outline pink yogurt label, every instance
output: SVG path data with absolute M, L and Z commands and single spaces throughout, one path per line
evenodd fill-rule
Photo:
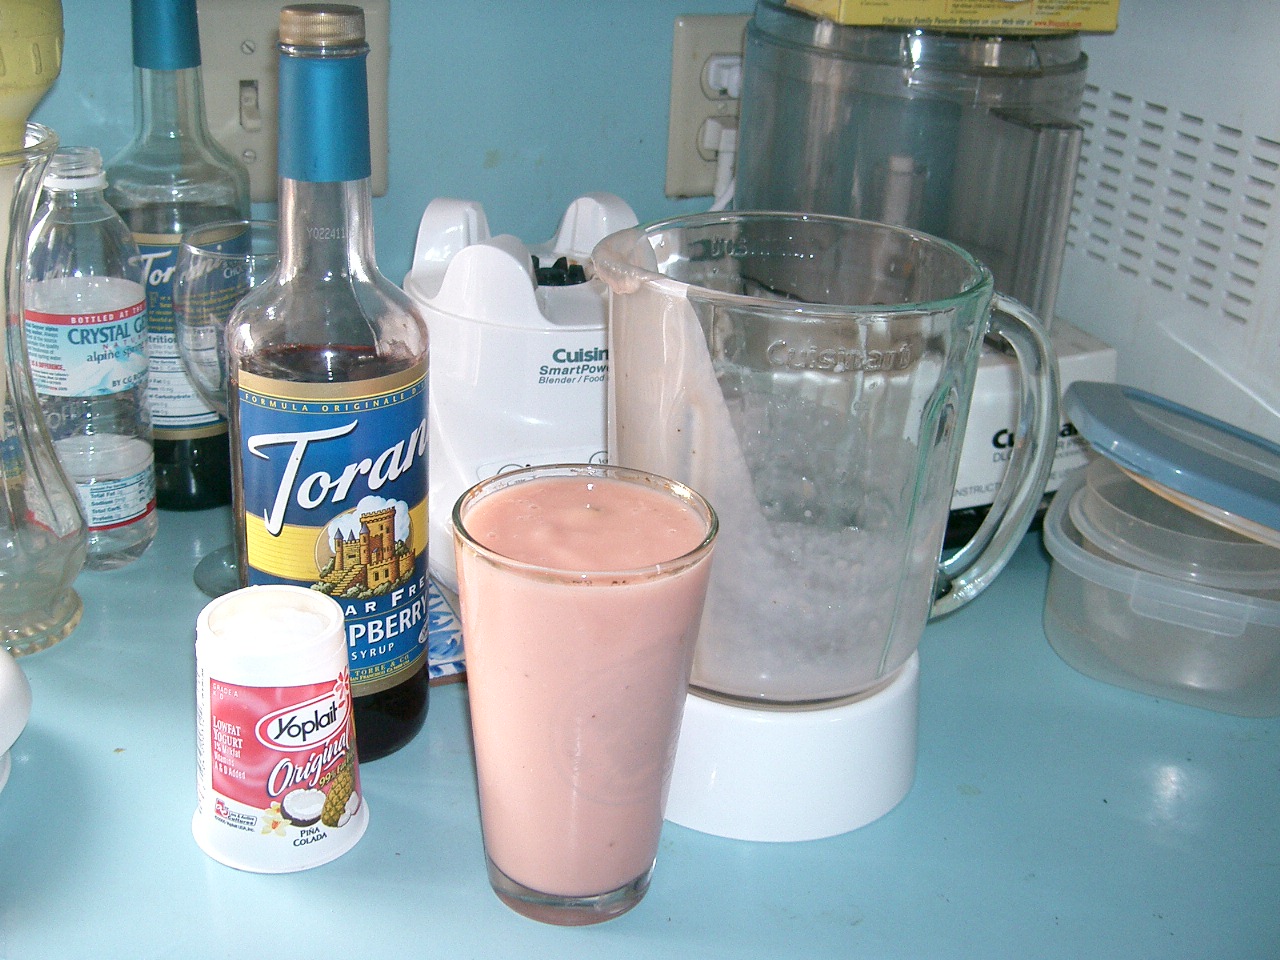
M 243 829 L 285 830 L 291 827 L 309 828 L 318 824 L 333 829 L 343 827 L 360 805 L 360 786 L 354 746 L 354 730 L 347 672 L 343 671 L 335 682 L 286 687 L 248 687 L 213 679 L 208 680 L 208 726 L 211 784 L 217 796 L 213 816 L 226 825 Z

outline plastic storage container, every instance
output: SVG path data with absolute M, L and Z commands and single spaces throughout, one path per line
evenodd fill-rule
M 1234 531 L 1182 507 L 1141 484 L 1108 459 L 1098 458 L 1088 466 L 1084 486 L 1068 505 L 1070 519 L 1086 543 L 1102 554 L 1125 564 L 1185 582 L 1280 600 L 1280 550 Z
M 1149 536 L 1146 545 L 1162 540 L 1187 545 L 1204 540 L 1199 518 L 1182 510 L 1188 526 L 1153 524 L 1142 516 L 1143 497 L 1112 482 L 1110 470 L 1090 468 L 1089 482 L 1079 473 L 1059 491 L 1044 521 L 1043 540 L 1053 560 L 1046 596 L 1044 626 L 1049 642 L 1062 659 L 1082 673 L 1105 682 L 1216 711 L 1246 716 L 1280 716 L 1280 600 L 1257 595 L 1255 571 L 1237 569 L 1234 584 L 1229 566 L 1215 566 L 1176 552 L 1143 555 L 1144 536 L 1132 537 L 1134 528 Z M 1232 545 L 1265 566 L 1270 561 L 1252 548 L 1277 553 L 1266 546 L 1241 541 Z M 1092 515 L 1093 525 L 1087 538 L 1072 518 L 1081 517 L 1087 526 Z M 1225 530 L 1210 543 L 1231 544 Z M 1146 493 L 1137 483 L 1119 474 L 1132 489 Z

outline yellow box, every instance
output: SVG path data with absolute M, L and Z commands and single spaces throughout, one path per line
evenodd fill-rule
M 844 25 L 910 27 L 944 30 L 1020 33 L 1075 31 L 1090 32 L 1115 32 L 1118 22 L 1119 0 L 786 0 L 789 6 Z

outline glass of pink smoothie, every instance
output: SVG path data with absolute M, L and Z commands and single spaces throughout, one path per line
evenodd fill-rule
M 544 922 L 575 926 L 607 920 L 633 907 L 644 896 L 653 869 L 718 522 L 705 498 L 683 485 L 646 472 L 606 465 L 567 464 L 532 467 L 495 476 L 466 491 L 454 507 L 455 549 L 483 835 L 491 885 L 501 900 L 522 914 Z

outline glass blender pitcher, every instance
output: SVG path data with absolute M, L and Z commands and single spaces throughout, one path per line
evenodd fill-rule
M 749 839 L 804 839 L 848 831 L 885 813 L 905 795 L 914 774 L 917 648 L 928 617 L 955 609 L 979 593 L 1003 567 L 1027 528 L 1050 469 L 1058 425 L 1056 363 L 1039 321 L 1017 302 L 995 293 L 990 272 L 956 245 L 906 228 L 834 216 L 744 212 L 688 216 L 616 233 L 596 246 L 592 263 L 609 290 L 609 461 L 677 478 L 705 494 L 721 517 L 721 538 L 698 645 L 667 818 L 707 832 Z M 939 558 L 981 342 L 988 332 L 1006 340 L 1020 363 L 1021 399 L 1019 438 L 997 504 L 970 544 L 942 563 Z

